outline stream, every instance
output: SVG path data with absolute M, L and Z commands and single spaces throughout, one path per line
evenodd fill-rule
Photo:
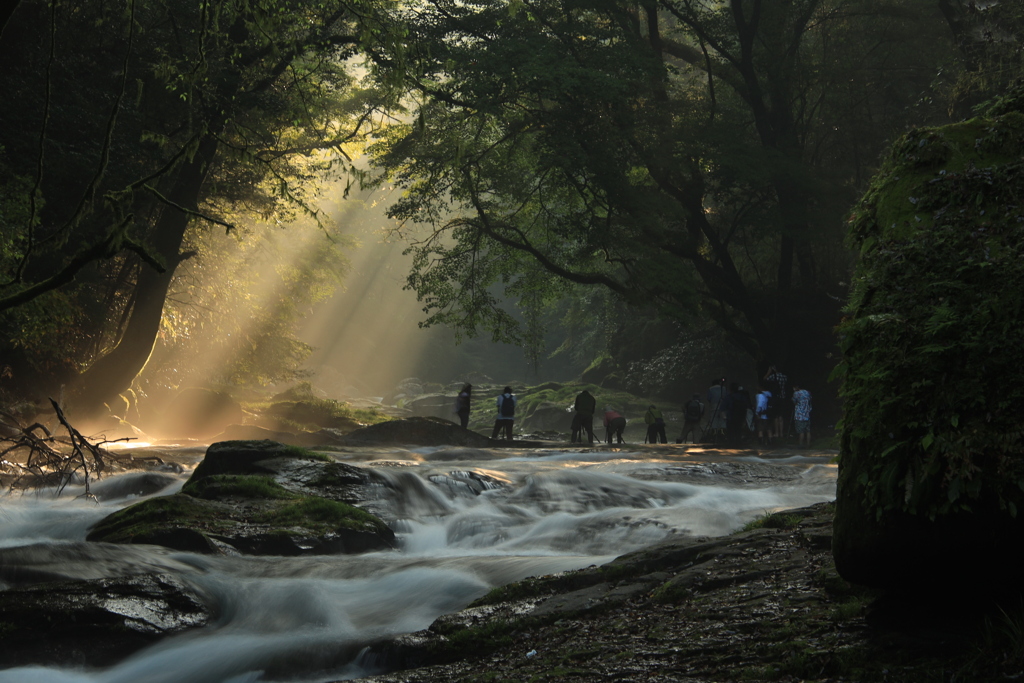
M 438 615 L 458 610 L 494 587 L 520 579 L 605 563 L 617 556 L 677 535 L 712 536 L 729 534 L 763 513 L 835 499 L 835 454 L 804 451 L 720 451 L 672 446 L 576 449 L 366 448 L 331 453 L 341 461 L 377 470 L 393 482 L 369 508 L 388 522 L 398 537 L 399 550 L 352 555 L 300 557 L 208 556 L 143 545 L 125 546 L 84 542 L 89 528 L 110 513 L 141 499 L 117 494 L 137 473 L 108 477 L 92 486 L 101 502 L 81 498 L 70 486 L 56 499 L 51 492 L 9 494 L 0 499 L 0 550 L 32 545 L 50 557 L 54 577 L 88 579 L 144 572 L 172 573 L 212 598 L 218 609 L 213 625 L 167 639 L 105 670 L 77 670 L 37 666 L 0 670 L 1 683 L 242 683 L 285 680 L 312 683 L 354 679 L 380 672 L 382 664 L 367 654 L 367 645 L 393 635 L 426 629 Z M 184 468 L 155 496 L 176 493 L 204 453 L 203 447 L 155 450 L 165 457 L 170 453 Z

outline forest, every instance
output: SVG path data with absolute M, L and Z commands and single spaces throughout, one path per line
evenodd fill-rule
M 306 317 L 342 286 L 356 244 L 348 202 L 376 207 L 380 232 L 408 252 L 404 284 L 420 298 L 422 325 L 445 328 L 457 339 L 518 345 L 534 368 L 559 353 L 574 373 L 601 366 L 603 376 L 647 375 L 641 394 L 675 396 L 672 387 L 738 367 L 758 376 L 771 363 L 802 379 L 825 404 L 838 390 L 827 380 L 839 358 L 835 329 L 847 301 L 855 251 L 845 239 L 852 208 L 879 166 L 880 155 L 907 129 L 971 119 L 979 106 L 1010 91 L 1023 75 L 1024 5 L 996 0 L 434 0 L 203 0 L 19 0 L 4 9 L 0 64 L 0 403 L 9 410 L 55 398 L 82 424 L 110 413 L 124 418 L 147 400 L 198 384 L 255 388 L 302 379 L 313 348 L 296 334 Z

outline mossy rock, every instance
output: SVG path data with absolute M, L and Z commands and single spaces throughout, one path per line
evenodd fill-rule
M 305 399 L 307 400 L 283 401 L 273 403 L 264 410 L 264 416 L 271 418 L 276 422 L 276 426 L 283 428 L 299 425 L 310 427 L 330 428 L 345 431 L 353 431 L 363 425 L 351 415 L 351 411 L 346 404 L 329 399 Z
M 846 318 L 839 330 L 844 359 L 838 370 L 844 400 L 834 548 L 837 569 L 849 581 L 877 587 L 923 589 L 1017 580 L 1015 553 L 1024 540 L 1024 530 L 1019 513 L 1024 503 L 1024 438 L 1018 407 L 1024 402 L 1024 366 L 1019 357 L 1024 308 L 1024 115 L 1011 111 L 1002 116 L 913 131 L 897 141 L 851 220 L 851 243 L 860 253 Z
M 228 548 L 247 554 L 266 555 L 289 555 L 351 553 L 394 548 L 394 534 L 383 521 L 369 513 L 347 504 L 322 498 L 288 495 L 269 498 L 236 498 L 220 490 L 217 500 L 198 499 L 183 493 L 147 500 L 119 511 L 105 518 L 90 531 L 87 541 L 154 544 L 190 552 L 215 553 Z M 219 487 L 207 486 L 203 492 L 209 495 Z M 254 489 L 248 486 L 242 488 L 251 494 Z
M 113 543 L 148 543 L 196 552 L 213 552 L 216 547 L 210 540 L 210 534 L 218 535 L 230 528 L 230 521 L 220 519 L 222 511 L 216 503 L 196 499 L 186 495 L 177 494 L 149 499 L 115 512 L 97 523 L 89 532 L 86 540 Z
M 381 445 L 447 445 L 477 447 L 488 447 L 494 443 L 487 437 L 463 428 L 452 421 L 434 417 L 410 417 L 369 426 L 359 429 L 344 437 L 343 442 L 348 445 L 364 446 Z
M 78 668 L 89 667 L 112 667 L 139 650 L 154 645 L 165 637 L 205 627 L 216 620 L 215 602 L 187 582 L 168 574 L 137 573 L 132 575 L 80 580 L 50 581 L 33 585 L 10 585 L 0 592 L 0 668 L 38 666 L 41 661 L 52 667 Z M 31 675 L 24 674 L 14 679 L 31 679 Z
M 380 518 L 351 504 L 360 500 L 360 491 L 379 483 L 370 471 L 335 461 L 327 455 L 270 441 L 235 441 L 214 443 L 179 494 L 150 499 L 116 512 L 98 523 L 89 533 L 88 541 L 155 544 L 190 552 L 215 553 L 232 549 L 246 554 L 281 555 L 348 553 L 394 548 L 394 533 Z
M 291 446 L 269 440 L 236 440 L 213 443 L 209 446 L 203 461 L 197 466 L 190 478 L 190 482 L 208 476 L 219 474 L 267 474 L 273 472 L 262 462 L 276 458 L 323 459 L 327 457 L 299 447 Z

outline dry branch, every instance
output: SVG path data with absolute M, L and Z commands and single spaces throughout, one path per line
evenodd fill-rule
M 84 496 L 91 497 L 90 486 L 91 479 L 100 477 L 107 468 L 107 461 L 118 457 L 105 449 L 103 445 L 123 440 L 91 442 L 69 423 L 58 403 L 51 398 L 50 402 L 54 409 L 57 419 L 67 432 L 67 437 L 57 437 L 44 425 L 38 422 L 26 427 L 10 413 L 0 411 L 4 424 L 13 435 L 0 438 L 0 474 L 12 475 L 9 484 L 10 490 L 46 486 L 55 486 L 57 495 L 61 494 L 66 486 L 78 477 L 84 482 L 85 491 Z

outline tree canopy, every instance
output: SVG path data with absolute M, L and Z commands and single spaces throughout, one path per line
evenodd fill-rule
M 498 305 L 495 286 L 525 302 L 562 296 L 564 282 L 603 286 L 629 301 L 677 318 L 698 311 L 715 319 L 755 361 L 815 367 L 820 377 L 829 360 L 849 263 L 842 241 L 845 213 L 883 145 L 912 120 L 941 119 L 946 113 L 925 101 L 939 72 L 955 68 L 955 48 L 946 20 L 935 3 L 914 1 L 816 0 L 709 2 L 689 0 L 629 3 L 601 0 L 568 3 L 540 0 L 509 3 L 484 1 L 470 4 L 438 1 L 396 13 L 409 27 L 408 47 L 400 54 L 374 54 L 381 72 L 401 71 L 416 94 L 407 124 L 393 128 L 372 150 L 388 177 L 406 190 L 392 215 L 428 230 L 414 233 L 416 262 L 408 283 L 423 299 L 429 322 L 508 334 L 515 322 Z
M 348 162 L 347 148 L 375 124 L 374 111 L 385 99 L 368 97 L 359 89 L 348 62 L 366 28 L 360 18 L 369 5 L 341 2 L 182 3 L 177 1 L 128 0 L 120 3 L 21 2 L 4 35 L 5 62 L 15 66 L 0 79 L 7 101 L 21 104 L 5 114 L 3 191 L 13 200 L 3 216 L 0 304 L 7 348 L 37 373 L 19 379 L 74 380 L 83 405 L 100 405 L 125 389 L 150 358 L 176 268 L 201 253 L 201 231 L 209 227 L 230 231 L 247 215 L 276 226 L 303 215 L 319 218 L 310 197 Z M 47 353 L 37 354 L 41 338 L 53 339 Z M 51 366 L 63 358 L 63 373 Z

